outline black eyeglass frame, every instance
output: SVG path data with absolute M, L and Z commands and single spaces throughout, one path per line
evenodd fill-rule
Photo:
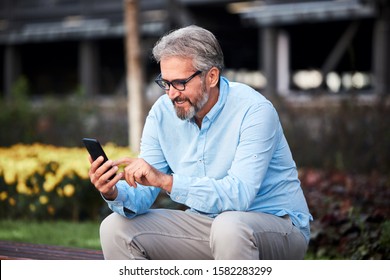
M 160 86 L 163 89 L 167 91 L 170 89 L 170 85 L 171 86 L 177 90 L 180 91 L 184 91 L 185 89 L 186 84 L 193 79 L 193 78 L 202 73 L 203 72 L 199 70 L 186 79 L 177 79 L 172 81 L 168 81 L 161 78 L 161 73 L 159 74 L 155 80 L 156 84 Z M 178 88 L 177 86 L 179 85 L 183 87 L 181 88 L 182 87 Z M 166 85 L 165 87 L 163 83 L 167 84 Z

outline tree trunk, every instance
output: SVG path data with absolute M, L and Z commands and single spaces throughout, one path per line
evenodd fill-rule
M 127 71 L 126 78 L 128 101 L 128 121 L 129 145 L 133 152 L 139 152 L 142 129 L 144 121 L 143 118 L 143 82 L 142 59 L 138 23 L 138 0 L 124 0 L 125 40 L 126 64 Z

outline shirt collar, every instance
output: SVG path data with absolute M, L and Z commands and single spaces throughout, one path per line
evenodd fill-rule
M 205 118 L 206 118 L 211 122 L 215 121 L 214 120 L 219 114 L 223 108 L 226 102 L 228 93 L 229 93 L 229 82 L 225 77 L 221 76 L 220 81 L 220 85 L 218 101 L 217 102 L 206 115 Z

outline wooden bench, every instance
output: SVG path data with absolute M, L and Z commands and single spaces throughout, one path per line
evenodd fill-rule
M 14 260 L 21 259 L 44 260 L 104 260 L 103 255 L 101 250 L 84 249 L 80 248 L 74 248 L 59 246 L 25 243 L 20 242 L 4 241 L 0 241 L 0 260 Z

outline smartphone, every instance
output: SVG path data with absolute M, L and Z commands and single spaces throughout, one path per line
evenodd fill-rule
M 108 162 L 108 158 L 105 153 L 103 149 L 98 140 L 91 138 L 83 138 L 82 141 L 94 161 L 98 158 L 98 157 L 103 156 L 104 160 L 102 164 L 104 164 L 107 160 Z M 114 178 L 116 174 L 115 174 L 108 179 L 110 180 Z

